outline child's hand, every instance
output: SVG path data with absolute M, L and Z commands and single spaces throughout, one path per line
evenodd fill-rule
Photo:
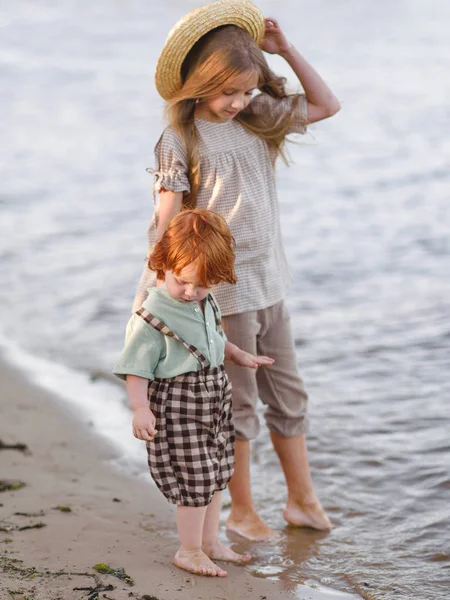
M 134 436 L 138 439 L 146 441 L 152 441 L 157 433 L 155 426 L 156 420 L 154 415 L 148 407 L 139 407 L 133 411 L 132 427 Z
M 262 50 L 270 54 L 282 54 L 289 50 L 291 46 L 281 29 L 277 21 L 272 18 L 267 18 L 265 21 L 265 35 L 261 45 Z
M 230 359 L 236 364 L 243 367 L 253 368 L 255 369 L 261 366 L 269 366 L 273 364 L 274 360 L 266 356 L 255 356 L 247 352 L 236 347 L 236 348 L 230 356 Z

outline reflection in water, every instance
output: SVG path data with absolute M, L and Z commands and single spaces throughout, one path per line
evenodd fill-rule
M 325 532 L 319 532 L 308 529 L 297 529 L 293 527 L 286 527 L 281 532 L 283 536 L 275 545 L 262 548 L 258 560 L 263 566 L 255 568 L 255 574 L 270 575 L 270 569 L 273 569 L 279 579 L 285 583 L 290 589 L 294 589 L 296 584 L 303 581 L 305 577 L 303 570 L 303 565 L 317 557 L 320 551 L 320 540 L 325 539 L 329 534 Z

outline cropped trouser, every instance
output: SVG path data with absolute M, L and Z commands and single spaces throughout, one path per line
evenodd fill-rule
M 290 324 L 290 317 L 283 300 L 268 308 L 223 317 L 223 327 L 229 341 L 235 344 L 242 349 L 256 355 L 266 355 L 274 359 L 275 363 L 269 367 L 261 367 L 255 370 L 238 366 L 227 360 L 225 366 L 232 385 L 233 419 L 237 439 L 253 440 L 259 433 L 260 425 L 256 410 L 258 398 L 266 405 L 265 416 L 268 429 L 284 437 L 290 437 L 305 433 L 308 398 L 298 371 L 297 362 Z

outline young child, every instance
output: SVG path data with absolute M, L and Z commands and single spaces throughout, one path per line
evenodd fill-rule
M 237 554 L 217 540 L 222 492 L 232 475 L 234 463 L 234 430 L 231 418 L 231 388 L 223 366 L 224 356 L 239 366 L 253 368 L 274 363 L 269 357 L 251 355 L 227 341 L 221 326 L 221 313 L 209 288 L 223 281 L 231 285 L 235 284 L 233 239 L 226 223 L 218 214 L 207 210 L 186 210 L 174 218 L 151 255 L 149 265 L 163 285 L 152 289 L 142 307 L 132 316 L 127 329 L 126 345 L 114 370 L 115 374 L 126 379 L 129 400 L 133 413 L 133 432 L 136 437 L 147 442 L 148 462 L 153 479 L 168 501 L 177 505 L 177 522 L 180 545 L 173 562 L 181 568 L 200 575 L 223 576 L 227 574 L 210 559 L 245 563 L 251 556 Z
M 167 101 L 167 112 L 170 122 L 156 146 L 155 192 L 159 192 L 159 200 L 149 230 L 149 251 L 165 231 L 169 220 L 184 206 L 213 209 L 225 218 L 236 241 L 236 287 L 223 281 L 214 290 L 223 314 L 223 327 L 229 339 L 252 354 L 271 353 L 276 365 L 268 371 L 251 372 L 231 363 L 227 368 L 233 387 L 233 416 L 236 433 L 236 469 L 230 484 L 232 506 L 227 528 L 253 540 L 278 536 L 260 517 L 253 504 L 250 482 L 250 442 L 259 432 L 256 404 L 259 397 L 267 407 L 265 418 L 287 482 L 288 496 L 283 518 L 291 525 L 328 529 L 330 522 L 315 494 L 310 474 L 305 437 L 307 397 L 299 374 L 288 314 L 284 302 L 288 281 L 288 271 L 281 239 L 274 167 L 277 157 L 282 156 L 286 136 L 291 133 L 305 133 L 307 124 L 327 118 L 339 110 L 339 102 L 321 78 L 286 38 L 275 18 L 266 19 L 254 5 L 244 0 L 229 0 L 214 3 L 189 13 L 171 31 L 159 59 L 156 74 L 157 90 Z M 287 94 L 284 79 L 273 74 L 262 51 L 282 56 L 292 68 L 304 90 L 303 94 Z M 141 279 L 134 306 L 140 307 L 154 281 L 146 268 Z

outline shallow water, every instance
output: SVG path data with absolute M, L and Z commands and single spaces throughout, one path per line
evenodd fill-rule
M 279 167 L 279 189 L 286 250 L 293 274 L 289 301 L 301 370 L 311 397 L 309 446 L 315 486 L 336 527 L 330 535 L 284 529 L 280 511 L 286 496 L 282 475 L 265 432 L 254 444 L 254 488 L 258 508 L 271 525 L 286 533 L 281 542 L 255 548 L 257 576 L 281 579 L 292 591 L 305 579 L 378 600 L 447 598 L 450 585 L 449 426 L 450 277 L 449 129 L 450 51 L 448 40 L 450 5 L 441 1 L 314 1 L 274 3 L 268 0 L 258 3 L 267 15 L 275 16 L 340 97 L 343 107 L 339 116 L 311 128 L 309 136 L 290 148 L 295 167 Z M 153 87 L 152 75 L 160 46 L 171 24 L 198 1 L 151 2 L 21 1 L 0 8 L 0 105 L 3 118 L 0 158 L 3 173 L 0 195 L 0 332 L 28 352 L 79 370 L 110 370 L 122 344 L 124 327 L 145 253 L 146 230 L 151 211 L 151 181 L 144 169 L 153 164 L 152 149 L 162 128 L 161 103 Z M 270 63 L 287 76 L 289 71 L 277 56 Z

